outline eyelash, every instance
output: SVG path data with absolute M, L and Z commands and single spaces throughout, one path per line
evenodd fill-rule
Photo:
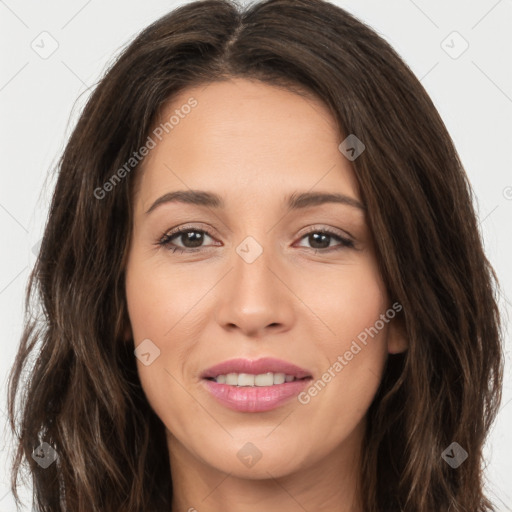
M 201 229 L 194 228 L 189 226 L 185 226 L 165 234 L 157 243 L 156 245 L 164 247 L 173 253 L 194 253 L 205 249 L 204 247 L 192 248 L 182 248 L 178 246 L 171 247 L 171 240 L 185 233 L 192 232 L 205 234 L 211 238 L 214 238 L 209 232 Z M 354 242 L 347 238 L 342 237 L 338 234 L 328 229 L 322 229 L 314 228 L 302 235 L 301 240 L 306 237 L 312 234 L 320 234 L 327 235 L 340 241 L 341 245 L 336 247 L 320 249 L 313 249 L 315 252 L 328 253 L 348 248 L 354 248 Z

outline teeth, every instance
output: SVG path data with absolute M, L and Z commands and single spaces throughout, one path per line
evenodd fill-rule
M 255 377 L 254 375 L 242 373 L 238 375 L 238 385 L 241 386 L 254 386 L 255 382 Z
M 214 380 L 218 383 L 236 386 L 248 386 L 253 387 L 270 386 L 292 381 L 296 380 L 294 376 L 283 374 L 285 373 L 277 373 L 267 372 L 267 373 L 255 375 L 244 373 L 236 374 L 238 373 L 230 373 L 226 375 L 219 375 Z
M 238 385 L 238 375 L 234 373 L 231 373 L 226 375 L 226 384 L 231 385 Z
M 274 374 L 273 375 L 273 384 L 281 384 L 285 382 L 286 375 L 283 373 L 276 373 Z M 270 373 L 269 375 L 271 375 Z M 292 377 L 291 375 L 290 377 Z

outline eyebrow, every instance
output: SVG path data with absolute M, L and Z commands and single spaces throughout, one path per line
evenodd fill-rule
M 347 205 L 365 211 L 367 207 L 356 199 L 346 195 L 337 193 L 315 192 L 293 192 L 287 199 L 287 206 L 289 211 L 321 205 L 327 203 L 337 203 Z M 214 193 L 210 192 L 195 190 L 181 190 L 167 193 L 157 199 L 146 212 L 146 215 L 150 213 L 162 204 L 174 202 L 204 206 L 209 208 L 220 209 L 225 208 L 225 203 L 222 197 Z

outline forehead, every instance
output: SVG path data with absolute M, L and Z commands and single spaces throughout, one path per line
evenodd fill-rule
M 239 79 L 212 83 L 184 90 L 163 108 L 150 135 L 156 143 L 143 162 L 136 189 L 141 207 L 149 207 L 149 202 L 166 191 L 186 188 L 215 190 L 228 197 L 231 191 L 244 198 L 264 195 L 270 200 L 273 191 L 320 188 L 349 194 L 358 198 L 358 185 L 349 161 L 338 150 L 342 137 L 328 108 L 317 98 L 297 94 L 288 90 L 260 82 Z

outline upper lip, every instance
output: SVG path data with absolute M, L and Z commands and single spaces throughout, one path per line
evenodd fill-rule
M 214 378 L 220 375 L 226 375 L 230 373 L 245 373 L 257 375 L 269 372 L 276 373 L 282 373 L 293 376 L 298 379 L 309 377 L 312 375 L 306 370 L 286 361 L 274 358 L 267 357 L 254 360 L 240 358 L 228 360 L 211 367 L 206 370 L 201 374 L 201 378 Z

